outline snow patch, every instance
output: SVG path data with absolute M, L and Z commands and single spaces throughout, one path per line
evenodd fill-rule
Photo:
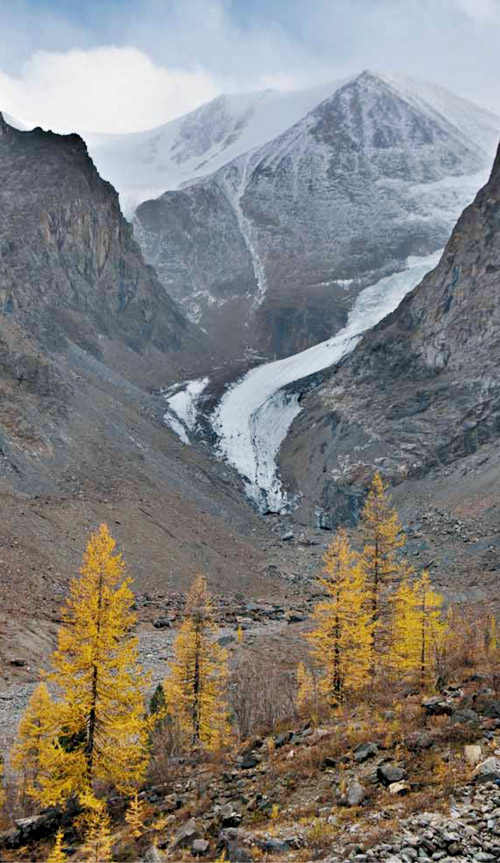
M 197 424 L 197 404 L 200 396 L 209 382 L 208 376 L 179 384 L 169 388 L 163 393 L 168 407 L 164 415 L 164 420 L 185 444 L 190 444 L 188 431 L 194 431 Z M 175 393 L 171 394 L 175 388 Z
M 291 503 L 284 491 L 277 471 L 276 458 L 280 447 L 294 419 L 300 412 L 299 393 L 283 389 L 288 385 L 331 366 L 354 349 L 364 331 L 372 327 L 396 308 L 407 293 L 419 284 L 425 274 L 436 266 L 441 255 L 440 251 L 425 257 L 411 257 L 407 259 L 404 270 L 382 279 L 364 289 L 358 296 L 350 313 L 346 326 L 333 337 L 302 352 L 283 359 L 262 365 L 252 370 L 227 390 L 211 417 L 212 426 L 219 439 L 218 453 L 239 471 L 245 480 L 246 493 L 261 509 L 276 512 L 286 511 Z

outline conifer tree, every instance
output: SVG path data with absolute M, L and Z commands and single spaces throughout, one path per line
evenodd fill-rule
M 496 617 L 491 613 L 488 618 L 485 642 L 486 653 L 488 657 L 496 657 L 498 649 L 498 637 Z
M 391 507 L 388 492 L 388 488 L 377 471 L 373 478 L 361 517 L 360 525 L 364 543 L 360 559 L 360 570 L 366 581 L 371 612 L 372 634 L 372 657 L 371 670 L 373 675 L 375 669 L 377 655 L 387 655 L 390 646 L 391 630 L 391 609 L 389 601 L 389 592 L 409 571 L 405 563 L 399 558 L 398 553 L 404 545 L 405 540 L 396 510 Z
M 65 791 L 72 787 L 70 776 L 76 765 L 69 753 L 65 753 L 59 741 L 59 736 L 62 726 L 62 715 L 60 706 L 52 700 L 45 682 L 40 682 L 33 692 L 19 726 L 17 739 L 11 751 L 11 766 L 23 776 L 23 791 L 43 805 L 49 805 L 61 802 L 65 795 Z M 55 793 L 55 785 L 60 794 Z
M 56 834 L 55 842 L 53 847 L 47 859 L 47 863 L 63 863 L 67 859 L 65 854 L 63 850 L 63 832 L 60 828 Z
M 297 689 L 296 704 L 297 712 L 301 715 L 309 714 L 315 718 L 317 713 L 318 699 L 317 687 L 312 670 L 306 666 L 302 661 L 297 666 L 296 678 L 297 676 Z
M 170 665 L 170 674 L 164 685 L 167 711 L 178 723 L 182 733 L 191 746 L 201 746 L 209 750 L 217 750 L 227 742 L 229 731 L 228 709 L 226 697 L 228 672 L 227 663 L 227 653 L 216 641 L 217 628 L 215 624 L 211 600 L 204 577 L 200 576 L 195 579 L 187 596 L 186 615 L 174 643 L 174 657 Z
M 71 582 L 69 599 L 62 611 L 63 622 L 58 634 L 58 646 L 52 657 L 52 669 L 47 678 L 59 696 L 55 705 L 43 684 L 35 692 L 21 725 L 18 746 L 14 756 L 19 766 L 25 755 L 34 777 L 30 792 L 43 806 L 60 803 L 70 796 L 89 792 L 99 780 L 110 782 L 119 790 L 129 793 L 142 780 L 147 764 L 147 725 L 144 714 L 144 689 L 147 682 L 138 663 L 138 644 L 130 634 L 136 618 L 132 610 L 133 598 L 121 555 L 115 552 L 115 544 L 105 524 L 89 538 L 79 576 Z
M 320 691 L 328 704 L 333 707 L 343 700 L 346 692 L 358 689 L 366 683 L 369 675 L 373 626 L 369 601 L 370 597 L 365 578 L 359 566 L 358 556 L 351 550 L 346 532 L 341 529 L 324 554 L 324 576 L 318 581 L 326 591 L 327 598 L 315 606 L 312 616 L 314 627 L 306 636 L 310 644 L 310 652 L 314 663 L 320 671 L 318 683 Z
M 140 838 L 145 828 L 144 822 L 145 816 L 145 809 L 143 801 L 139 799 L 137 792 L 133 797 L 125 814 L 125 820 L 130 825 L 134 838 Z
M 429 683 L 435 670 L 436 655 L 444 640 L 447 630 L 447 625 L 442 616 L 443 597 L 432 589 L 428 572 L 424 571 L 419 579 L 412 584 L 406 580 L 401 583 L 394 597 L 395 612 L 394 616 L 393 645 L 391 654 L 393 667 L 405 676 L 417 678 L 422 689 Z
M 84 833 L 84 840 L 83 851 L 85 855 L 85 859 L 94 863 L 112 863 L 112 839 L 110 818 L 104 802 L 95 798 L 92 794 L 84 795 L 84 804 L 86 809 L 80 823 Z
M 165 709 L 166 702 L 164 689 L 162 683 L 158 683 L 150 700 L 149 710 L 151 715 L 156 716 L 161 716 Z

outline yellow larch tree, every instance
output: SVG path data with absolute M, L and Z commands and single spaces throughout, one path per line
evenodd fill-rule
M 369 595 L 372 629 L 372 662 L 371 669 L 373 674 L 380 655 L 387 656 L 390 647 L 391 631 L 391 605 L 389 601 L 390 590 L 405 576 L 409 574 L 409 568 L 398 554 L 405 544 L 405 539 L 396 510 L 391 507 L 387 486 L 377 471 L 373 478 L 361 516 L 360 526 L 364 545 L 359 560 L 361 572 L 365 579 Z
M 36 691 L 21 724 L 19 739 L 14 756 L 19 766 L 25 754 L 34 777 L 30 793 L 43 805 L 59 804 L 72 795 L 78 796 L 91 791 L 97 782 L 106 781 L 125 793 L 132 793 L 143 778 L 147 765 L 147 742 L 148 730 L 144 708 L 144 696 L 147 680 L 138 662 L 138 642 L 131 634 L 136 618 L 132 608 L 134 597 L 124 570 L 124 563 L 105 524 L 89 538 L 80 573 L 70 584 L 70 595 L 61 613 L 63 621 L 58 634 L 58 644 L 51 661 L 51 670 L 46 676 L 56 695 L 55 705 L 43 684 Z
M 61 706 L 52 700 L 45 681 L 37 685 L 30 698 L 25 712 L 19 725 L 17 739 L 11 751 L 11 765 L 22 777 L 22 792 L 35 799 L 43 805 L 48 805 L 61 802 L 65 795 L 64 791 L 72 787 L 71 774 L 75 768 L 74 754 L 66 753 L 58 739 L 62 726 Z M 60 793 L 54 797 L 55 785 Z
M 308 714 L 316 719 L 318 711 L 318 694 L 316 682 L 312 670 L 306 666 L 303 662 L 299 662 L 296 673 L 297 683 L 296 708 L 299 715 L 304 715 Z
M 79 826 L 83 833 L 84 844 L 82 849 L 85 856 L 85 860 L 94 863 L 112 863 L 112 847 L 113 843 L 110 818 L 104 801 L 96 799 L 91 793 L 84 793 L 83 798 L 84 812 L 79 821 Z
M 52 671 L 48 677 L 60 694 L 63 707 L 63 734 L 68 750 L 81 756 L 75 767 L 75 793 L 85 786 L 92 789 L 96 781 L 108 781 L 121 791 L 130 792 L 142 780 L 147 766 L 147 724 L 145 718 L 144 696 L 147 680 L 138 661 L 138 640 L 130 634 L 137 618 L 132 609 L 134 597 L 130 587 L 131 579 L 125 576 L 125 564 L 106 525 L 102 524 L 89 538 L 79 575 L 70 585 L 70 597 L 62 611 L 63 622 L 58 635 L 58 646 L 52 657 Z
M 212 603 L 205 577 L 197 576 L 187 596 L 186 615 L 174 642 L 174 658 L 169 665 L 170 673 L 164 684 L 166 707 L 167 713 L 177 722 L 187 743 L 194 747 L 201 746 L 209 750 L 217 750 L 227 743 L 230 730 L 227 700 L 227 683 L 228 677 L 227 652 L 216 642 L 217 628 L 215 623 Z
M 408 678 L 418 679 L 422 690 L 429 684 L 436 669 L 436 659 L 446 637 L 448 626 L 442 614 L 443 597 L 433 590 L 428 572 L 424 571 L 419 579 L 412 583 L 405 580 L 401 583 L 394 596 L 393 641 L 391 653 L 392 668 Z
M 306 636 L 310 646 L 310 653 L 314 664 L 318 669 L 318 687 L 327 704 L 333 707 L 343 700 L 346 692 L 359 689 L 367 682 L 371 663 L 371 651 L 373 626 L 369 602 L 370 596 L 364 575 L 360 568 L 358 555 L 352 551 L 345 530 L 341 529 L 326 551 L 323 559 L 324 563 L 323 576 L 319 578 L 319 583 L 326 592 L 327 598 L 316 605 L 312 613 L 313 629 Z
M 134 838 L 140 838 L 145 829 L 144 822 L 146 815 L 144 802 L 139 797 L 137 793 L 131 798 L 131 800 L 125 814 L 125 820 L 129 825 Z
M 488 658 L 497 658 L 498 654 L 498 639 L 497 624 L 495 615 L 490 614 L 487 620 L 485 640 L 485 650 Z
M 56 834 L 55 841 L 54 845 L 47 859 L 47 863 L 64 863 L 67 858 L 64 852 L 63 847 L 63 832 L 60 828 Z

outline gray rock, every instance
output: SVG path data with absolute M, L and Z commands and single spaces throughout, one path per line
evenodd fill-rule
M 362 763 L 378 754 L 379 748 L 377 744 L 372 742 L 360 743 L 353 751 L 354 760 L 358 763 Z
M 405 769 L 395 765 L 389 764 L 381 764 L 377 770 L 377 776 L 380 782 L 388 786 L 394 783 L 398 783 L 402 781 L 406 778 L 406 773 Z
M 363 785 L 356 779 L 354 779 L 348 784 L 346 794 L 346 799 L 349 806 L 359 806 L 367 798 L 367 792 Z
M 451 717 L 451 722 L 455 723 L 464 724 L 477 724 L 479 721 L 479 716 L 476 711 L 468 708 L 463 708 L 458 710 L 454 711 Z
M 281 536 L 281 540 L 285 542 L 290 541 L 294 539 L 294 533 L 293 529 L 291 529 L 284 532 Z
M 493 700 L 488 702 L 481 707 L 480 713 L 484 716 L 488 718 L 500 718 L 500 700 Z
M 199 827 L 194 819 L 189 819 L 179 830 L 175 835 L 172 841 L 172 849 L 191 847 L 193 842 L 197 839 L 202 838 L 202 829 Z
M 409 793 L 411 789 L 409 784 L 407 782 L 400 781 L 389 784 L 388 789 L 389 793 L 393 795 L 403 796 Z
M 163 617 L 154 620 L 153 624 L 154 628 L 159 629 L 168 629 L 172 628 L 172 623 L 170 619 Z
M 162 855 L 158 848 L 154 844 L 147 849 L 142 858 L 145 863 L 162 863 L 165 859 L 164 855 Z
M 475 781 L 480 783 L 500 781 L 500 758 L 495 756 L 491 756 L 476 766 L 474 773 Z
M 258 756 L 253 753 L 248 753 L 250 754 L 245 755 L 242 760 L 239 764 L 239 768 L 245 770 L 254 768 L 259 764 L 259 760 Z
M 414 751 L 429 750 L 434 744 L 434 739 L 429 732 L 424 731 L 422 732 L 418 732 L 408 735 L 406 742 L 408 749 Z
M 238 827 L 242 821 L 242 816 L 231 804 L 227 804 L 219 810 L 218 817 L 221 827 L 226 828 Z
M 482 748 L 480 744 L 470 744 L 464 746 L 464 756 L 468 764 L 473 767 L 477 765 L 481 762 L 482 754 Z
M 194 856 L 202 856 L 206 855 L 209 849 L 210 845 L 208 840 L 204 839 L 196 839 L 192 845 L 191 850 Z
M 275 838 L 267 838 L 264 842 L 262 846 L 264 851 L 271 854 L 275 854 L 279 855 L 289 853 L 291 849 L 290 844 L 286 841 L 281 839 Z
M 428 715 L 434 716 L 447 715 L 451 715 L 454 710 L 454 706 L 440 696 L 433 696 L 422 701 L 422 705 L 426 711 Z

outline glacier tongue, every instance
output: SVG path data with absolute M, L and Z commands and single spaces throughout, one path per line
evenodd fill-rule
M 247 493 L 263 511 L 285 512 L 292 504 L 282 487 L 276 464 L 278 451 L 295 417 L 300 413 L 299 392 L 283 389 L 288 385 L 335 364 L 355 347 L 364 331 L 373 326 L 397 307 L 401 301 L 439 261 L 442 252 L 437 252 L 425 257 L 412 257 L 406 260 L 406 270 L 381 279 L 364 289 L 358 296 L 348 318 L 347 325 L 333 337 L 302 352 L 255 368 L 227 390 L 211 417 L 212 426 L 218 437 L 218 450 L 220 455 L 237 469 L 245 480 Z

